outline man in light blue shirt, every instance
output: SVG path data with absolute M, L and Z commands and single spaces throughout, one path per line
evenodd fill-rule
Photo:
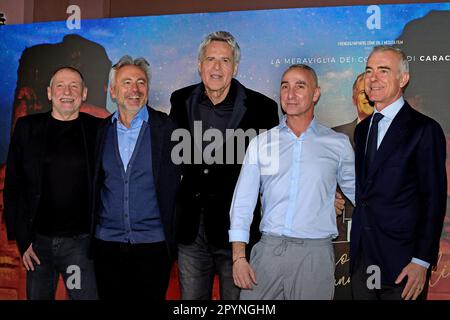
M 242 289 L 240 299 L 332 299 L 334 292 L 334 255 L 331 239 L 337 236 L 337 230 L 334 206 L 334 198 L 337 182 L 348 198 L 354 203 L 355 178 L 354 169 L 354 153 L 348 137 L 321 125 L 314 117 L 314 107 L 320 96 L 320 90 L 315 71 L 307 65 L 291 65 L 282 76 L 280 92 L 281 105 L 285 114 L 279 126 L 260 135 L 251 141 L 246 156 L 234 194 L 230 212 L 231 222 L 229 235 L 233 248 L 233 277 L 236 285 Z M 245 248 L 248 241 L 249 227 L 253 218 L 253 210 L 260 192 L 262 197 L 262 217 L 260 228 L 263 235 L 260 241 L 253 247 L 250 262 L 246 259 Z

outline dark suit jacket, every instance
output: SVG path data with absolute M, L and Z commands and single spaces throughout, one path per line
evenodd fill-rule
M 179 201 L 177 205 L 180 225 L 178 242 L 185 244 L 190 244 L 195 240 L 199 227 L 201 212 L 204 216 L 205 230 L 208 242 L 220 248 L 230 248 L 228 233 L 230 225 L 229 211 L 234 190 L 240 172 L 241 164 L 187 164 L 183 166 L 183 176 Z M 252 129 L 258 130 L 263 129 L 270 129 L 279 123 L 278 112 L 278 106 L 274 101 L 259 93 L 246 88 L 234 79 L 232 80 L 236 85 L 236 98 L 232 115 L 228 128 L 245 130 Z M 204 90 L 203 84 L 197 84 L 175 91 L 171 97 L 171 108 L 170 117 L 174 119 L 180 128 L 188 129 L 193 136 L 193 122 L 195 118 L 194 114 L 198 108 L 198 102 Z M 251 244 L 259 239 L 260 205 L 258 201 L 251 230 Z
M 354 137 L 354 133 L 357 123 L 357 119 L 354 120 L 354 121 L 341 125 L 331 128 L 337 132 L 338 132 L 346 134 L 349 138 L 352 145 L 353 149 L 355 149 Z
M 19 118 L 12 136 L 9 148 L 6 171 L 4 192 L 5 215 L 8 239 L 16 240 L 19 250 L 22 255 L 34 240 L 35 234 L 33 227 L 42 192 L 42 179 L 47 137 L 47 130 L 51 112 L 26 116 Z M 101 120 L 88 114 L 79 113 L 86 149 L 86 161 L 88 165 L 88 182 L 87 189 L 91 191 L 94 147 L 97 127 Z
M 445 137 L 441 128 L 437 122 L 411 108 L 406 102 L 393 120 L 377 152 L 373 163 L 365 179 L 364 174 L 364 150 L 370 122 L 369 116 L 356 127 L 355 133 L 356 153 L 356 206 L 352 221 L 350 257 L 352 270 L 358 254 L 362 252 L 366 265 L 378 265 L 381 270 L 381 280 L 383 284 L 392 285 L 403 268 L 415 257 L 435 265 L 437 261 L 441 233 L 446 209 L 447 187 L 445 163 L 446 155 L 446 146 Z
M 151 132 L 152 166 L 158 204 L 160 211 L 163 228 L 169 255 L 173 260 L 176 256 L 175 227 L 175 206 L 176 194 L 179 186 L 180 178 L 179 167 L 174 164 L 171 159 L 171 152 L 174 144 L 171 140 L 171 134 L 176 127 L 166 114 L 147 107 L 149 114 L 149 124 Z M 107 132 L 112 125 L 112 115 L 102 121 L 99 127 L 95 151 L 94 190 L 93 211 L 92 234 L 94 234 L 97 221 L 100 203 L 100 193 L 104 178 L 104 173 L 102 167 L 102 156 Z

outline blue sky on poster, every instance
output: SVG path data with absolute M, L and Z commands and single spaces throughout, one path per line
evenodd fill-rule
M 242 49 L 242 57 L 237 79 L 247 86 L 278 100 L 278 89 L 281 74 L 293 59 L 308 63 L 316 69 L 322 89 L 322 96 L 316 109 L 317 118 L 325 124 L 331 126 L 351 121 L 355 116 L 351 101 L 351 86 L 355 76 L 364 70 L 363 58 L 370 52 L 371 45 L 344 46 L 338 44 L 348 41 L 376 41 L 395 40 L 408 22 L 424 16 L 431 10 L 450 10 L 450 3 L 381 6 L 381 30 L 369 30 L 365 23 L 370 15 L 367 11 L 368 6 L 354 6 L 319 8 L 248 11 L 217 13 L 187 14 L 91 20 L 82 20 L 80 30 L 68 30 L 65 22 L 40 23 L 0 27 L 0 66 L 3 78 L 0 88 L 0 163 L 4 162 L 9 136 L 11 116 L 19 60 L 23 50 L 28 47 L 44 43 L 59 43 L 66 34 L 75 33 L 102 45 L 113 63 L 124 54 L 143 56 L 150 61 L 153 75 L 150 93 L 150 105 L 168 111 L 170 93 L 179 88 L 199 81 L 197 70 L 197 46 L 205 35 L 216 30 L 226 30 L 235 35 Z M 109 100 L 108 107 L 113 108 Z

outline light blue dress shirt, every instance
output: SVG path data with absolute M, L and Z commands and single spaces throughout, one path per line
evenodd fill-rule
M 374 114 L 379 112 L 384 116 L 379 122 L 378 126 L 377 147 L 378 149 L 393 120 L 403 106 L 405 102 L 403 96 L 398 99 L 390 105 L 386 107 L 380 112 L 375 109 L 374 110 Z M 428 269 L 430 265 L 429 263 L 417 258 L 412 258 L 412 262 L 420 265 Z M 371 127 L 373 117 L 372 115 L 370 125 Z
M 373 114 L 377 113 L 381 113 L 384 117 L 379 121 L 378 125 L 377 148 L 378 149 L 392 121 L 400 110 L 404 104 L 404 100 L 402 96 L 400 98 L 390 105 L 385 108 L 380 112 L 378 112 L 375 107 Z M 370 122 L 370 126 L 372 125 L 373 115 L 372 116 Z
M 230 213 L 231 223 L 229 233 L 229 241 L 249 242 L 249 231 L 255 206 L 260 192 L 262 197 L 262 217 L 260 228 L 262 233 L 308 239 L 320 239 L 338 236 L 334 204 L 337 182 L 346 196 L 354 203 L 355 185 L 354 152 L 347 136 L 336 132 L 322 125 L 313 119 L 307 130 L 297 137 L 286 124 L 286 116 L 278 126 L 254 138 L 249 145 L 234 193 Z
M 115 111 L 112 117 L 113 122 L 117 119 L 117 130 L 118 144 L 120 155 L 125 171 L 131 158 L 136 145 L 137 140 L 143 123 L 148 122 L 149 116 L 146 106 L 143 106 L 140 110 L 132 120 L 129 128 L 122 124 L 119 115 L 118 110 Z

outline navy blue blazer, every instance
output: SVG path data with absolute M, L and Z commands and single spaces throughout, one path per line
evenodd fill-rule
M 364 154 L 371 116 L 365 119 L 355 128 L 356 198 L 356 208 L 353 214 L 350 249 L 350 267 L 352 272 L 357 256 L 362 252 L 366 265 L 376 265 L 380 267 L 382 284 L 393 285 L 397 277 L 413 257 L 426 261 L 433 265 L 437 263 L 439 244 L 446 209 L 447 193 L 447 183 L 445 163 L 446 155 L 446 140 L 441 127 L 437 122 L 413 109 L 406 101 L 393 120 L 377 152 L 372 166 L 366 177 L 364 177 Z

